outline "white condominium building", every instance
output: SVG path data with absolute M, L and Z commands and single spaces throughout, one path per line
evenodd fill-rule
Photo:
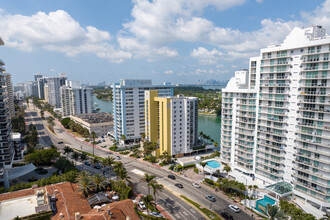
M 93 103 L 92 90 L 91 88 L 87 88 L 79 87 L 77 88 L 69 86 L 63 86 L 60 88 L 61 104 L 61 108 L 62 116 L 66 117 L 67 116 L 81 114 L 85 114 L 92 113 L 93 111 Z
M 55 108 L 59 108 L 61 107 L 60 88 L 61 86 L 66 85 L 67 76 L 59 76 L 57 77 L 48 77 L 46 78 L 46 82 L 44 86 L 44 92 L 45 100 L 51 105 Z
M 161 85 L 152 85 L 152 80 L 144 80 L 124 79 L 119 82 L 121 83 L 116 83 L 111 86 L 113 89 L 113 101 L 114 123 L 114 131 L 115 139 L 117 140 L 121 139 L 122 134 L 123 136 L 124 134 L 127 140 L 136 140 L 141 138 L 141 134 L 145 132 L 144 97 L 144 92 L 147 90 L 157 90 L 159 96 L 173 96 L 173 89 L 174 85 L 165 84 Z
M 250 58 L 250 72 L 236 73 L 223 91 L 223 106 L 221 140 L 221 156 L 223 160 L 231 164 L 234 168 L 259 180 L 265 184 L 273 184 L 283 181 L 293 185 L 293 195 L 306 201 L 316 207 L 322 209 L 330 207 L 330 67 L 329 63 L 330 45 L 330 37 L 325 34 L 325 30 L 320 25 L 308 28 L 295 28 L 286 38 L 282 44 L 261 49 L 260 57 Z

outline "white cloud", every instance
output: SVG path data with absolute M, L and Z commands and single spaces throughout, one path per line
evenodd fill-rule
M 212 65 L 217 63 L 221 58 L 221 57 L 223 54 L 222 52 L 216 49 L 213 49 L 210 51 L 203 47 L 198 47 L 198 48 L 193 50 L 190 55 L 192 56 L 190 57 L 197 58 L 200 62 L 201 64 L 208 65 Z
M 170 75 L 174 74 L 174 71 L 172 70 L 167 70 L 163 73 Z

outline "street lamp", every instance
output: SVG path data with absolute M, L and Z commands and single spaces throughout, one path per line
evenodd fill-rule
M 246 187 L 245 192 L 245 200 L 244 205 L 246 210 L 247 194 L 246 196 L 247 188 L 247 179 L 243 176 L 242 175 L 243 180 L 244 178 L 246 182 L 245 187 Z

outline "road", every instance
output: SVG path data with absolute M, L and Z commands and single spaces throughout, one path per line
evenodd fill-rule
M 203 186 L 199 189 L 194 188 L 191 184 L 191 182 L 177 175 L 176 176 L 176 180 L 167 179 L 169 172 L 144 162 L 121 156 L 121 160 L 132 178 L 133 183 L 137 184 L 137 188 L 141 193 L 146 194 L 144 187 L 144 185 L 139 183 L 141 176 L 137 177 L 138 176 L 135 171 L 140 171 L 155 175 L 158 182 L 164 185 L 165 189 L 162 193 L 160 201 L 164 203 L 163 207 L 176 219 L 200 219 L 205 219 L 199 213 L 180 198 L 176 197 L 179 195 L 184 195 L 202 205 L 211 209 L 219 214 L 223 211 L 230 213 L 236 220 L 252 220 L 253 218 L 245 212 L 235 213 L 228 208 L 229 202 L 206 186 Z M 56 124 L 54 129 L 57 136 L 45 129 L 45 121 L 40 118 L 35 111 L 30 108 L 27 108 L 26 113 L 27 117 L 31 122 L 35 123 L 38 130 L 40 129 L 40 139 L 44 139 L 39 142 L 44 143 L 50 146 L 51 142 L 57 147 L 61 149 L 64 145 L 56 144 L 59 138 L 64 140 L 65 144 L 73 148 L 91 153 L 93 150 L 89 144 L 82 142 L 78 140 L 69 134 L 57 123 Z M 101 157 L 107 157 L 110 153 L 94 147 L 94 154 Z M 211 202 L 205 198 L 207 195 L 212 195 L 216 198 L 216 202 Z M 181 183 L 184 187 L 183 189 L 179 189 L 173 185 L 176 183 Z M 173 201 L 167 205 L 166 201 Z M 47 117 L 46 112 L 44 117 Z

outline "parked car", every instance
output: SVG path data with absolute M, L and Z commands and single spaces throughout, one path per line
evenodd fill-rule
M 160 213 L 156 212 L 150 212 L 150 215 L 158 218 L 163 218 L 163 217 Z
M 168 179 L 169 178 L 173 180 L 175 180 L 177 178 L 173 175 L 168 175 Z
M 102 140 L 102 142 L 105 142 L 105 140 Z
M 229 208 L 236 213 L 240 212 L 240 209 L 235 205 L 231 205 L 233 204 L 229 205 Z
M 85 161 L 84 164 L 88 166 L 90 166 L 91 165 L 89 161 Z
M 174 185 L 179 188 L 184 188 L 182 184 L 178 183 Z
M 146 206 L 143 201 L 139 201 L 138 206 L 141 208 L 139 209 L 145 210 L 146 208 Z
M 120 160 L 121 159 L 120 156 L 116 156 L 115 159 Z
M 212 202 L 215 202 L 216 200 L 214 196 L 210 195 L 206 195 L 206 199 L 207 199 Z
M 101 136 L 102 139 L 104 139 L 104 136 Z
M 200 185 L 196 183 L 192 183 L 192 187 L 193 186 L 196 188 L 201 188 L 201 186 Z
M 227 220 L 233 220 L 232 214 L 231 216 L 229 213 L 225 212 L 221 212 L 221 216 L 223 217 Z
M 96 169 L 101 169 L 101 165 L 99 164 L 95 164 L 94 167 Z

